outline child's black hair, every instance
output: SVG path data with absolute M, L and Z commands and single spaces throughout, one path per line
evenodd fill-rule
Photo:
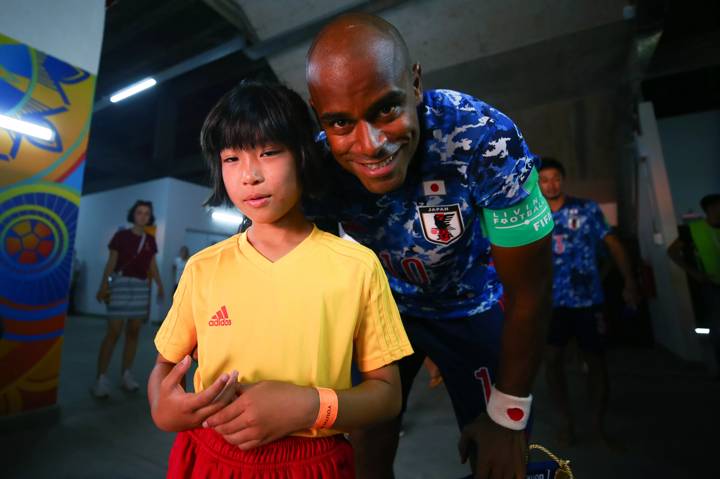
M 153 205 L 151 201 L 137 200 L 129 210 L 126 218 L 128 223 L 134 223 L 134 217 L 136 209 L 141 206 L 147 206 L 150 210 L 150 218 L 146 226 L 150 226 L 154 225 L 155 219 L 153 211 Z
M 223 182 L 220 158 L 220 152 L 227 148 L 247 149 L 271 143 L 277 143 L 289 149 L 295 159 L 304 195 L 312 195 L 319 187 L 319 152 L 314 140 L 314 124 L 307 105 L 297 93 L 283 85 L 253 81 L 243 81 L 224 95 L 212 109 L 206 118 L 200 134 L 200 141 L 203 154 L 210 169 L 212 188 L 212 193 L 205 203 L 206 206 L 232 205 Z

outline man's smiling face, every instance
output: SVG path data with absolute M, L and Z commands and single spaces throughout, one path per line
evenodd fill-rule
M 332 55 L 316 55 L 309 68 L 308 83 L 312 106 L 326 135 L 332 154 L 341 167 L 356 176 L 368 191 L 379 194 L 397 189 L 404 183 L 408 168 L 419 143 L 420 130 L 417 107 L 422 98 L 419 66 L 410 67 L 398 59 L 397 48 L 392 41 L 369 32 L 364 42 L 358 42 L 359 31 L 334 43 Z

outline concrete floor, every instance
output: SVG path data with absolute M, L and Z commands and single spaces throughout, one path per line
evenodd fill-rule
M 532 440 L 542 443 L 562 457 L 571 459 L 576 478 L 585 479 L 601 478 L 630 479 L 661 477 L 717 477 L 717 428 L 720 424 L 720 382 L 709 379 L 703 371 L 679 362 L 661 351 L 645 350 L 614 350 L 609 353 L 612 387 L 611 413 L 607 428 L 624 446 L 626 452 L 613 452 L 583 434 L 589 419 L 579 414 L 579 444 L 568 448 L 557 447 L 553 439 L 553 422 L 544 381 L 538 380 L 536 386 L 536 418 Z M 72 317 L 67 320 L 59 396 L 60 419 L 50 427 L 31 426 L 31 420 L 0 421 L 1 478 L 164 478 L 167 456 L 174 436 L 156 430 L 150 419 L 145 393 L 127 394 L 117 389 L 107 401 L 96 401 L 88 394 L 95 368 L 97 350 L 106 325 L 101 318 Z M 455 447 L 458 435 L 447 395 L 442 387 L 432 390 L 426 388 L 427 378 L 423 376 L 418 378 L 412 397 L 396 464 L 397 479 L 446 478 L 454 479 L 467 475 L 468 469 L 458 463 Z M 137 378 L 147 378 L 154 360 L 152 340 L 156 327 L 148 326 L 143 329 L 135 370 Z M 576 367 L 570 366 L 570 379 L 576 411 L 581 411 L 585 402 L 583 373 Z M 117 349 L 111 369 L 111 379 L 118 382 L 119 354 Z

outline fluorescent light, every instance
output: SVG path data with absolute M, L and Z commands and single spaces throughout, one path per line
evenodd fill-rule
M 38 138 L 49 142 L 53 137 L 53 131 L 49 128 L 3 115 L 0 115 L 0 128 L 4 128 L 16 132 Z
M 218 211 L 212 211 L 211 217 L 214 221 L 236 225 L 238 225 L 243 221 L 243 217 L 241 215 L 230 213 Z
M 152 87 L 156 85 L 157 81 L 153 78 L 147 78 L 140 81 L 118 91 L 112 95 L 111 94 L 110 100 L 112 103 L 116 103 L 125 99 L 142 91 Z
M 702 335 L 706 335 L 710 334 L 710 329 L 708 328 L 695 328 L 695 333 L 698 334 Z

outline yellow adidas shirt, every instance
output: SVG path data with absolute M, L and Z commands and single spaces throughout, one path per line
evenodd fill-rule
M 265 380 L 281 380 L 304 386 L 316 386 L 344 389 L 351 387 L 350 366 L 354 354 L 361 372 L 377 369 L 412 353 L 384 272 L 375 254 L 367 248 L 314 228 L 311 234 L 293 250 L 275 262 L 267 260 L 248 242 L 246 234 L 236 235 L 198 253 L 189 259 L 173 299 L 173 305 L 155 338 L 156 347 L 161 355 L 176 363 L 198 346 L 198 366 L 194 379 L 195 392 L 212 384 L 217 377 L 234 369 L 239 371 L 239 381 L 249 383 Z

